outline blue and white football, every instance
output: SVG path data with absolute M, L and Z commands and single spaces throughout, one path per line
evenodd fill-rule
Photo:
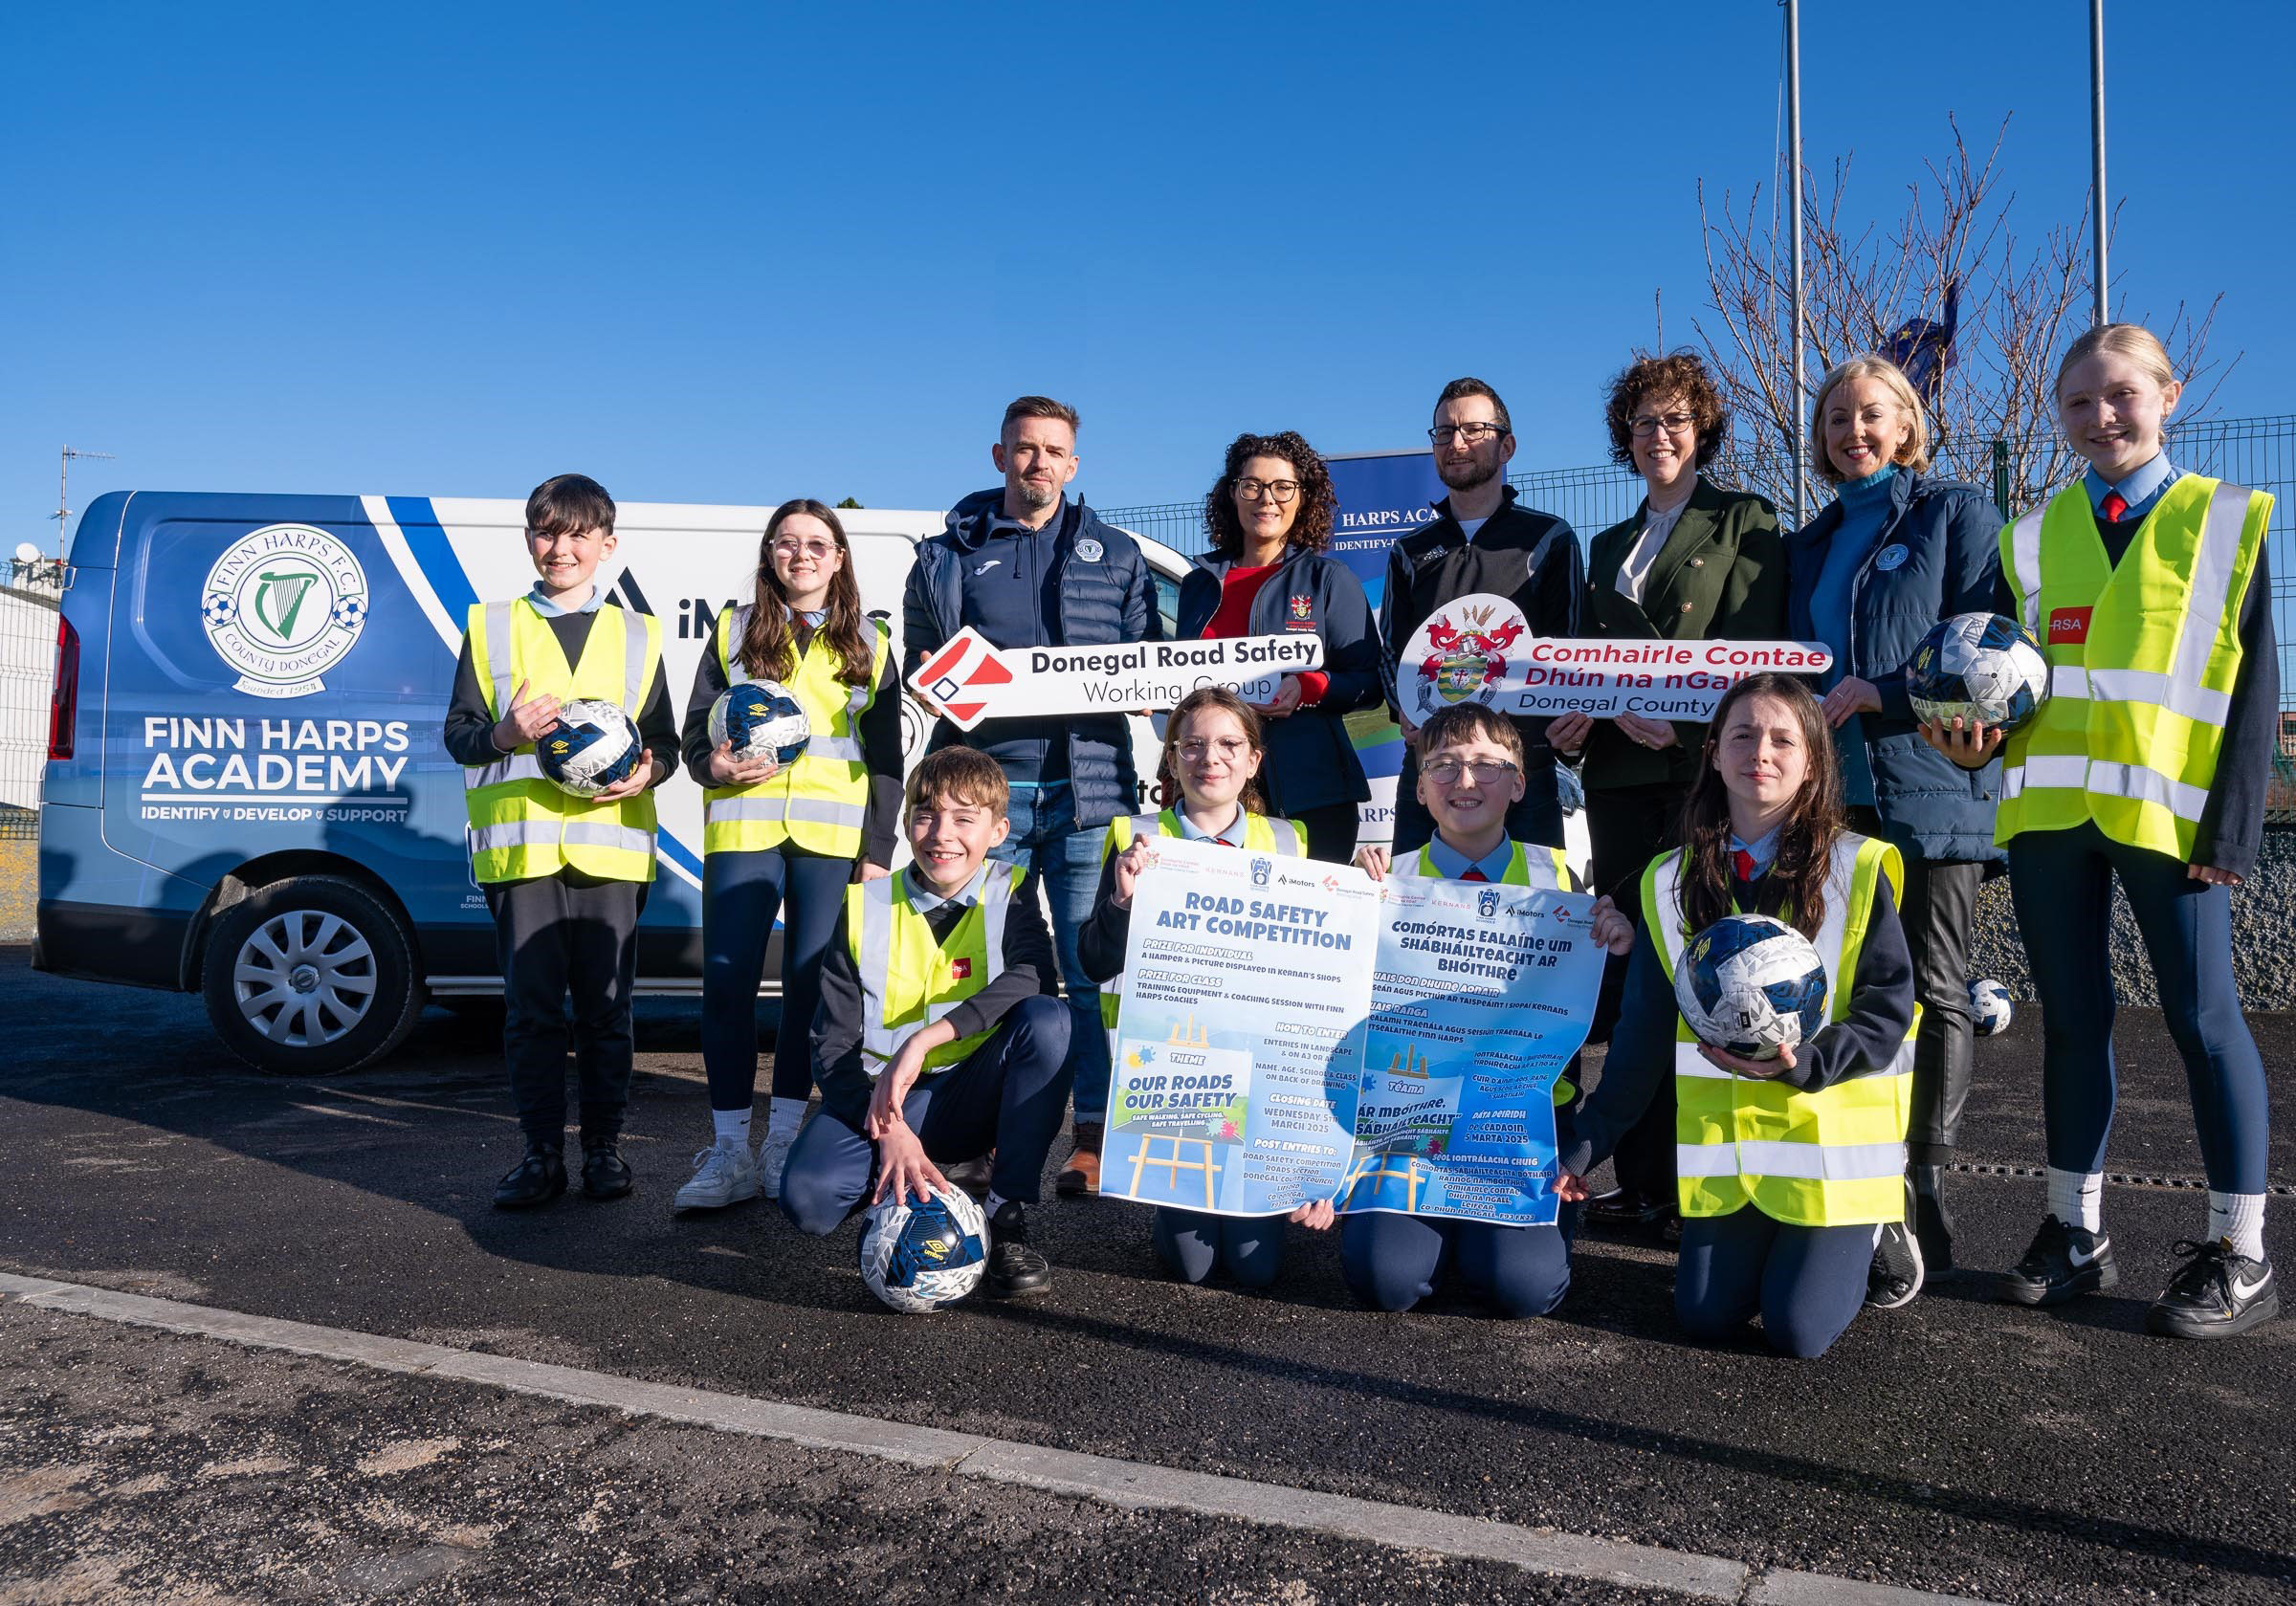
M 562 789 L 577 797 L 593 797 L 634 773 L 643 751 L 643 740 L 632 717 L 617 703 L 597 699 L 580 699 L 562 705 L 558 723 L 536 740 L 536 758 L 545 776 Z
M 1906 686 L 1910 703 L 1923 723 L 1955 718 L 2013 732 L 2030 721 L 2049 696 L 2049 666 L 2042 648 L 2019 622 L 2003 615 L 1972 612 L 1954 616 L 1931 627 L 1906 665 Z
M 2007 989 L 2000 981 L 1989 978 L 1973 980 L 1969 985 L 1970 1008 L 1975 1034 L 1979 1037 L 1990 1037 L 2005 1031 L 2013 1020 L 2013 1003 Z
M 864 1212 L 858 1262 L 864 1283 L 884 1305 L 902 1313 L 928 1313 L 961 1300 L 978 1287 L 985 1272 L 988 1232 L 980 1205 L 962 1190 L 943 1188 L 923 1205 L 895 1194 Z
M 1755 914 L 1731 914 L 1691 938 L 1675 972 L 1675 993 L 1685 1019 L 1699 1041 L 1747 1059 L 1767 1060 L 1813 1036 L 1823 1023 L 1827 985 L 1823 967 L 1813 946 L 1801 934 L 1778 919 Z
M 783 686 L 773 681 L 753 681 L 735 685 L 720 693 L 711 709 L 709 734 L 713 748 L 731 742 L 734 759 L 745 762 L 770 759 L 778 768 L 784 768 L 804 754 L 811 736 L 807 715 L 792 694 Z

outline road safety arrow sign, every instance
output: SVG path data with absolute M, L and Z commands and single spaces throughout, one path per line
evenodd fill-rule
M 1247 703 L 1264 703 L 1272 698 L 1282 676 L 1321 667 L 1324 644 L 1313 633 L 1096 647 L 999 649 L 968 626 L 924 662 L 908 681 L 913 693 L 961 730 L 969 731 L 986 719 L 1168 710 L 1197 688 L 1217 685 L 1235 690 Z

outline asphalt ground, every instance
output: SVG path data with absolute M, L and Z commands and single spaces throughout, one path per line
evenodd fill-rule
M 2196 1188 L 2109 1185 L 2106 1203 L 2124 1287 L 2055 1313 L 1994 1306 L 1973 1277 L 1947 1283 L 1901 1312 L 1868 1313 L 1818 1363 L 1685 1344 L 1671 1324 L 1669 1256 L 1658 1245 L 1582 1238 L 1570 1298 L 1555 1319 L 1505 1324 L 1461 1300 L 1398 1318 L 1355 1309 L 1339 1286 L 1334 1241 L 1299 1235 L 1270 1294 L 1177 1287 L 1158 1276 L 1139 1208 L 1111 1201 L 1048 1203 L 1033 1220 L 1057 1274 L 1049 1298 L 902 1320 L 874 1306 L 854 1271 L 854 1230 L 806 1241 L 763 1204 L 673 1220 L 668 1200 L 709 1132 L 692 1006 L 646 1004 L 629 1145 L 638 1196 L 505 1216 L 487 1198 L 519 1151 L 490 1022 L 432 1012 L 389 1065 L 322 1082 L 271 1079 L 242 1068 L 209 1033 L 197 1001 L 35 977 L 19 950 L 0 951 L 0 1084 L 14 1186 L 0 1208 L 0 1269 L 607 1373 L 1791 1569 L 2005 1601 L 2296 1599 L 2296 1325 L 2279 1321 L 2227 1345 L 2182 1345 L 2143 1334 L 2143 1310 L 2202 1219 Z M 756 1513 L 818 1514 L 806 1544 L 837 1547 L 839 1500 L 861 1530 L 950 1546 L 949 1599 L 1027 1595 L 1381 1600 L 1401 1597 L 1635 1598 L 1454 1562 L 1416 1573 L 1408 1555 L 1177 1514 L 1128 1516 L 1036 1495 L 937 1488 L 927 1477 L 767 1444 L 670 1451 L 696 1432 L 500 1398 L 402 1377 L 345 1382 L 330 1365 L 242 1355 L 229 1386 L 251 1391 L 244 1430 L 188 1416 L 183 1455 L 230 1458 L 200 1436 L 301 1423 L 293 1456 L 375 1454 L 327 1419 L 330 1399 L 378 1436 L 463 1441 L 434 1463 L 425 1510 L 485 1498 L 488 1441 L 565 1442 L 602 1477 L 657 1478 L 599 1541 L 649 1554 L 741 1554 Z M 11 1312 L 0 1332 L 11 1366 L 8 1463 L 53 1457 L 112 1388 L 121 1423 L 162 1431 L 199 1385 L 170 1383 L 183 1341 Z M 2157 1018 L 2130 1010 L 2121 1020 L 2124 1093 L 2110 1169 L 2167 1179 L 2199 1174 L 2180 1069 Z M 1965 1159 L 2038 1164 L 2038 1017 L 2028 1006 L 2007 1036 L 1981 1045 Z M 2037 1177 L 1955 1175 L 1964 1261 L 1981 1268 L 2014 1262 L 2042 1208 Z M 2296 1182 L 2296 1016 L 2253 1021 L 2275 1082 L 2274 1182 Z M 139 1521 L 116 1485 L 92 1474 L 76 1522 Z M 0 1511 L 0 1579 L 40 1531 Z M 2291 1265 L 2290 1202 L 2276 1199 L 2269 1243 Z M 1046 1552 L 1043 1574 L 994 1571 L 1012 1550 Z M 806 1587 L 817 1556 L 765 1575 Z M 320 1500 L 310 1480 L 279 1475 L 298 1502 Z M 546 1555 L 593 1554 L 565 1530 Z

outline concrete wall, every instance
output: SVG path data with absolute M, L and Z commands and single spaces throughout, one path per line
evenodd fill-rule
M 2267 829 L 2256 874 L 2233 891 L 2234 969 L 2245 1007 L 2252 1011 L 2296 1009 L 2296 829 Z M 2001 980 L 2017 1000 L 2032 999 L 2030 977 L 2005 877 L 1996 877 L 1980 892 L 1972 956 L 1972 975 Z M 2111 967 L 2118 1001 L 2130 1006 L 2157 1007 L 2158 994 L 2127 901 L 2115 883 L 2110 936 Z

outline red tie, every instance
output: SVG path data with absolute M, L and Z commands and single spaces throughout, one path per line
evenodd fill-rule
M 1489 878 L 1480 869 L 1471 867 L 1460 879 L 1470 882 L 1488 882 Z
M 1755 877 L 1756 869 L 1755 862 L 1750 852 L 1744 849 L 1733 850 L 1733 862 L 1735 877 L 1738 881 L 1749 883 Z
M 2107 522 L 2117 522 L 2126 517 L 2129 504 L 2117 491 L 2108 491 L 2100 505 L 2100 514 Z

